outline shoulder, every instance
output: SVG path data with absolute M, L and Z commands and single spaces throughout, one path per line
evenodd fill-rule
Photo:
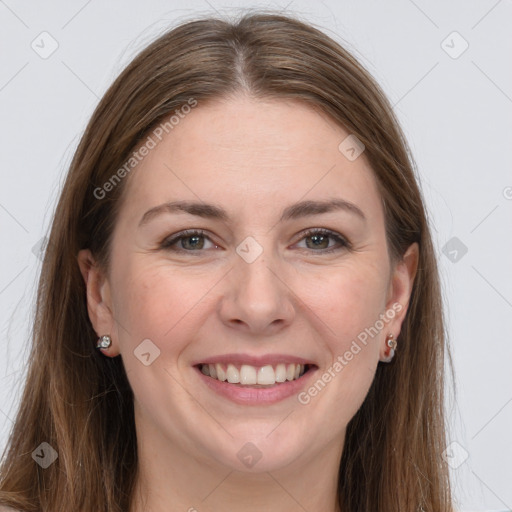
M 21 512 L 16 509 L 3 505 L 0 504 L 0 512 Z

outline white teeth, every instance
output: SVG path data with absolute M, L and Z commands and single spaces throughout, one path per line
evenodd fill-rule
M 227 380 L 227 376 L 226 373 L 220 364 L 216 364 L 215 366 L 217 375 L 217 379 L 221 381 L 225 381 Z
M 239 372 L 235 366 L 231 364 L 228 364 L 226 373 L 228 382 L 231 383 L 239 383 L 240 381 L 240 376 Z
M 282 383 L 295 380 L 302 376 L 305 369 L 305 365 L 295 364 L 288 364 L 280 363 L 275 366 L 267 365 L 258 368 L 251 365 L 242 364 L 239 368 L 233 364 L 218 364 L 203 364 L 200 368 L 201 372 L 205 375 L 220 381 L 227 381 L 232 384 L 250 385 L 273 385 L 277 383 Z
M 276 366 L 275 375 L 275 381 L 279 383 L 285 382 L 286 380 L 286 365 L 281 363 Z
M 253 385 L 257 383 L 257 375 L 256 368 L 252 366 L 246 365 L 242 365 L 240 372 L 240 383 L 247 385 Z
M 265 365 L 267 366 L 260 367 L 258 371 L 257 378 L 257 383 L 263 385 L 271 385 L 276 383 L 274 368 L 270 365 Z

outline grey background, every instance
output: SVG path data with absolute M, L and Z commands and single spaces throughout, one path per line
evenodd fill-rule
M 229 2 L 220 0 L 152 1 L 145 2 L 123 1 L 47 2 L 0 0 L 0 141 L 0 236 L 0 449 L 5 446 L 23 383 L 40 259 L 38 255 L 65 172 L 86 123 L 103 92 L 136 52 L 167 28 L 198 14 L 232 14 L 237 7 L 282 9 L 316 24 L 355 53 L 380 83 L 391 100 L 406 133 L 417 162 L 430 213 L 442 274 L 449 330 L 456 371 L 457 400 L 448 400 L 451 427 L 449 456 L 459 509 L 469 511 L 512 509 L 512 346 L 510 333 L 512 313 L 512 174 L 511 170 L 512 98 L 512 4 L 511 0 L 459 1 L 322 1 Z

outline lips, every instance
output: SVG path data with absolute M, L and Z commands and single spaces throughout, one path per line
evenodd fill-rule
M 306 366 L 304 374 L 297 379 L 281 383 L 267 384 L 268 385 L 256 384 L 252 385 L 236 383 L 230 383 L 227 381 L 221 381 L 206 375 L 196 365 L 195 370 L 200 380 L 209 389 L 217 395 L 237 404 L 245 406 L 265 406 L 274 404 L 289 399 L 296 399 L 297 395 L 307 387 L 315 377 L 318 369 L 316 366 Z
M 319 366 L 311 360 L 287 354 L 268 354 L 260 355 L 232 353 L 196 360 L 192 365 L 200 381 L 214 393 L 241 405 L 270 405 L 291 398 L 296 395 L 314 379 Z

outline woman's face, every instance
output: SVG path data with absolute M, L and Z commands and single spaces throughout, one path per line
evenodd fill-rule
M 187 455 L 206 465 L 222 464 L 241 471 L 270 471 L 292 463 L 303 464 L 327 452 L 339 461 L 346 427 L 361 405 L 370 387 L 379 359 L 384 358 L 386 334 L 398 335 L 412 284 L 416 257 L 410 250 L 403 263 L 391 264 L 388 254 L 383 209 L 376 182 L 365 159 L 340 127 L 300 102 L 264 101 L 241 96 L 221 102 L 199 104 L 173 127 L 130 174 L 112 240 L 111 272 L 105 277 L 93 267 L 89 272 L 89 312 L 97 334 L 111 334 L 114 343 L 105 355 L 121 355 L 134 395 L 138 439 L 155 439 L 162 450 Z M 84 275 L 86 253 L 79 255 Z

